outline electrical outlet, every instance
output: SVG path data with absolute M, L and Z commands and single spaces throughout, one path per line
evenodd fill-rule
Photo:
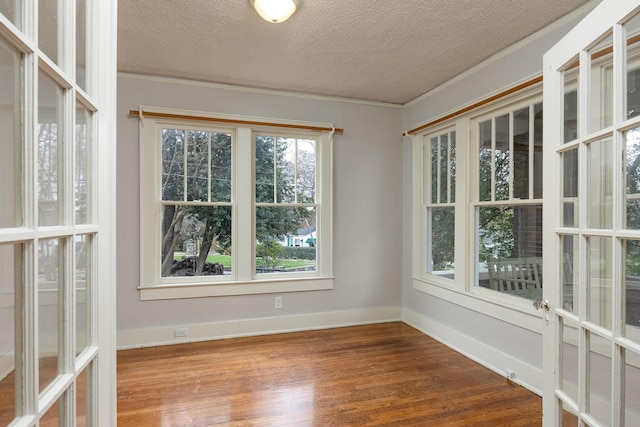
M 177 337 L 187 337 L 188 335 L 188 329 L 186 328 L 179 328 L 174 330 L 174 336 Z
M 505 372 L 505 375 L 507 379 L 513 379 L 515 376 L 515 372 L 513 370 L 509 369 L 508 368 Z
M 275 307 L 276 309 L 280 309 L 283 308 L 283 300 L 282 296 L 276 296 L 275 299 Z

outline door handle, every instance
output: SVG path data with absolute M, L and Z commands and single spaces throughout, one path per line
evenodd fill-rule
M 549 315 L 548 315 L 550 308 L 550 304 L 548 300 L 543 300 L 537 299 L 533 301 L 533 305 L 536 310 L 538 310 L 542 309 L 544 312 L 543 317 L 547 326 L 549 323 Z

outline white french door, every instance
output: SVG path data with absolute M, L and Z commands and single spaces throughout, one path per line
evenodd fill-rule
M 543 426 L 640 426 L 640 0 L 604 0 L 544 56 L 544 139 L 545 143 L 544 248 L 544 298 L 549 302 L 544 331 L 544 363 Z
M 0 0 L 0 426 L 115 426 L 115 357 L 114 248 L 115 151 L 116 1 L 94 0 Z

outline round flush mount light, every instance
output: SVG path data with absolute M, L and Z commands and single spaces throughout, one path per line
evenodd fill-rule
M 298 2 L 297 0 L 249 0 L 249 2 L 255 9 L 260 16 L 265 20 L 272 23 L 280 23 L 285 21 L 297 10 Z

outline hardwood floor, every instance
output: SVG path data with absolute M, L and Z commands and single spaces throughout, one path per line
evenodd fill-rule
M 481 366 L 403 323 L 382 324 L 234 339 L 130 350 L 118 352 L 118 426 L 297 426 L 540 426 L 542 413 L 540 397 Z

